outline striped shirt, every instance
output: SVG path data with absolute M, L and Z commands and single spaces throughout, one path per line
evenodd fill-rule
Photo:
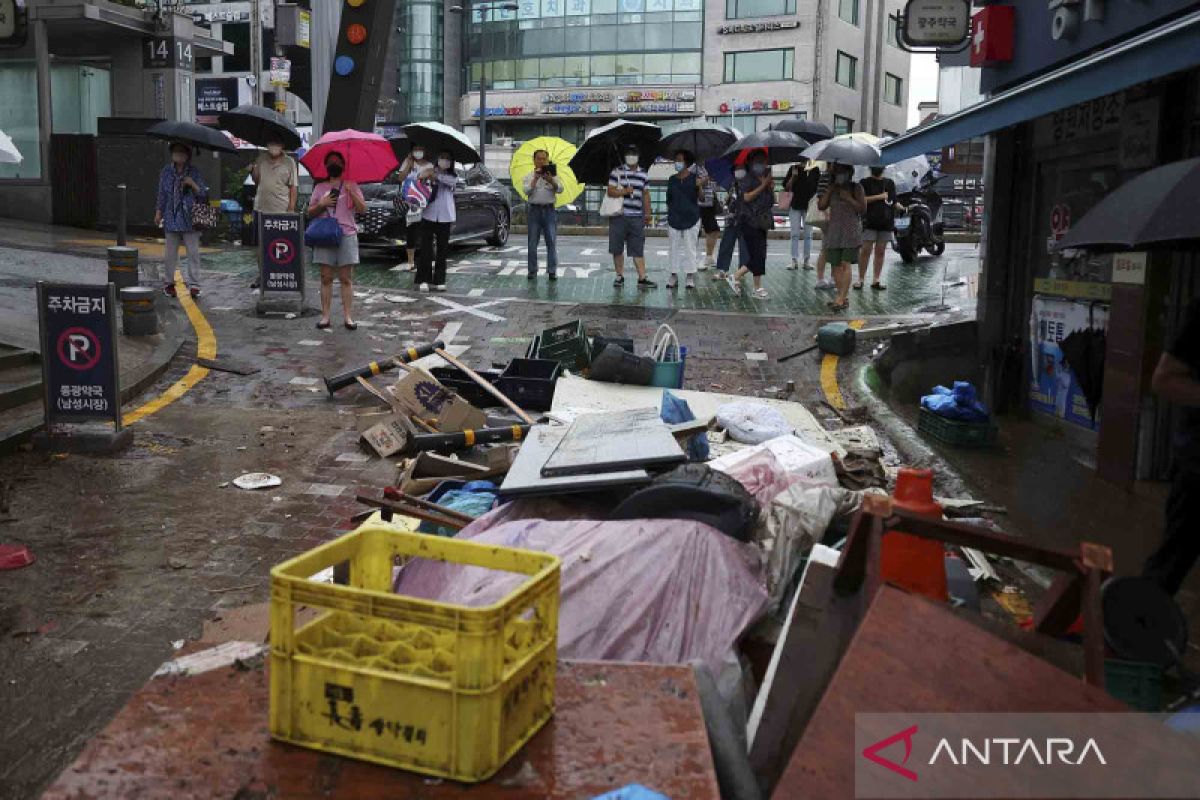
M 644 170 L 619 167 L 612 171 L 608 186 L 617 188 L 630 187 L 634 189 L 633 193 L 623 198 L 624 216 L 629 217 L 644 217 L 643 200 L 643 190 L 647 187 L 649 180 L 648 174 Z

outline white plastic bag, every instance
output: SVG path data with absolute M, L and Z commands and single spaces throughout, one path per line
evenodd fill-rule
M 815 487 L 835 487 L 839 485 L 835 468 L 830 454 L 826 449 L 810 444 L 797 436 L 790 435 L 775 438 L 757 446 L 733 452 L 709 462 L 709 466 L 738 480 L 765 508 L 779 493 L 796 484 Z
M 792 433 L 792 427 L 778 410 L 760 403 L 746 402 L 737 402 L 723 405 L 717 408 L 716 419 L 719 425 L 727 430 L 735 441 L 748 444 L 759 444 L 776 437 Z

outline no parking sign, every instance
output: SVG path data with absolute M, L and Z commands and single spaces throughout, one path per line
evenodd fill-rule
M 114 285 L 85 285 L 38 282 L 37 291 L 46 419 L 47 423 L 111 419 L 120 431 L 121 420 L 118 353 L 116 347 L 116 295 Z
M 303 229 L 301 222 L 301 215 L 297 213 L 274 213 L 258 212 L 259 238 L 260 286 L 263 294 L 270 292 L 296 292 L 303 295 L 304 282 Z

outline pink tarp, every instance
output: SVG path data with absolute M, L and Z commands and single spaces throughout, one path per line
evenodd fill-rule
M 764 612 L 768 600 L 759 556 L 753 547 L 736 541 L 708 526 L 688 520 L 640 520 L 618 521 L 523 519 L 484 527 L 490 520 L 482 518 L 456 538 L 554 553 L 562 559 L 558 654 L 563 658 L 671 663 L 702 659 L 716 671 L 743 632 Z M 513 574 L 424 560 L 407 566 L 399 575 L 396 588 L 402 594 L 473 606 L 493 604 L 524 578 Z M 487 515 L 495 520 L 503 510 Z

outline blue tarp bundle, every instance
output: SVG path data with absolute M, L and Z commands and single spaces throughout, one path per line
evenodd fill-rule
M 921 401 L 922 407 L 937 415 L 950 419 L 966 422 L 987 422 L 990 418 L 990 414 L 986 406 L 978 400 L 977 391 L 973 384 L 963 381 L 955 381 L 952 389 L 941 385 L 933 387 L 932 393 L 923 397 Z

